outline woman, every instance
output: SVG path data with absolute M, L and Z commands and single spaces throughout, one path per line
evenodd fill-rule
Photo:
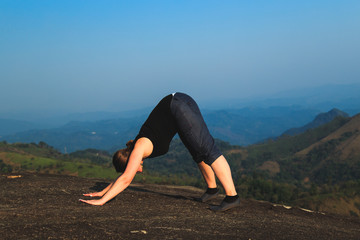
M 109 201 L 129 186 L 137 172 L 142 172 L 142 164 L 144 159 L 156 157 L 164 154 L 168 152 L 170 143 L 175 134 L 177 133 L 197 164 L 207 184 L 207 191 L 201 196 L 200 201 L 204 202 L 217 197 L 218 191 L 215 176 L 219 179 L 226 193 L 226 197 L 219 206 L 213 206 L 211 209 L 215 211 L 224 211 L 237 206 L 241 203 L 235 188 L 228 163 L 215 144 L 213 137 L 211 136 L 198 107 L 195 101 L 189 96 L 183 93 L 174 93 L 163 98 L 153 110 L 141 128 L 135 140 L 127 142 L 127 148 L 117 151 L 113 157 L 113 164 L 117 172 L 124 172 L 116 180 L 100 192 L 84 194 L 84 196 L 95 197 L 101 197 L 100 199 L 90 200 L 79 199 L 83 202 L 94 205 L 102 205 Z

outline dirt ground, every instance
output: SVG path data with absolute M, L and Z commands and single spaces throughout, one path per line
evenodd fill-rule
M 202 190 L 190 187 L 133 184 L 113 200 L 102 206 L 95 206 L 87 205 L 78 201 L 82 193 L 101 189 L 108 183 L 102 180 L 56 175 L 20 173 L 21 177 L 14 175 L 0 175 L 0 239 L 7 239 L 247 239 L 355 239 L 360 239 L 360 219 L 321 213 L 308 212 L 297 208 L 287 208 L 269 203 L 250 200 L 243 200 L 240 207 L 223 213 L 215 213 L 208 209 L 211 204 L 220 204 L 222 196 L 208 203 L 200 203 L 193 199 L 201 195 Z

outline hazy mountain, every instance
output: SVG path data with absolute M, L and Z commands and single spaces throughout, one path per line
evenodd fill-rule
M 39 126 L 35 124 L 27 121 L 23 121 L 10 119 L 0 119 L 0 141 L 2 136 L 7 135 L 13 134 L 19 132 L 25 131 L 36 128 Z
M 262 140 L 269 137 L 277 136 L 291 127 L 305 124 L 312 120 L 319 111 L 311 109 L 305 109 L 297 107 L 273 107 L 269 108 L 247 108 L 230 110 L 212 111 L 205 111 L 204 117 L 210 130 L 214 137 L 239 145 L 248 145 Z M 123 147 L 128 140 L 135 137 L 147 116 L 138 117 L 123 119 L 115 119 L 92 122 L 87 122 L 75 121 L 58 128 L 26 131 L 3 137 L 3 139 L 9 142 L 36 142 L 43 141 L 56 148 L 61 151 L 65 151 L 70 152 L 90 148 L 109 150 L 108 149 Z
M 249 145 L 261 141 L 266 138 L 279 136 L 285 130 L 292 127 L 305 124 L 312 120 L 319 112 L 313 109 L 306 109 L 294 106 L 288 107 L 270 107 L 266 108 L 258 107 L 250 107 L 239 109 L 232 109 L 208 112 L 204 113 L 204 117 L 210 130 L 214 137 L 237 145 Z
M 320 115 L 318 120 L 313 119 L 320 113 L 326 112 L 334 108 L 340 109 L 346 112 L 351 116 L 360 112 L 360 83 L 350 85 L 331 85 L 314 88 L 300 89 L 286 91 L 272 95 L 242 99 L 219 99 L 215 101 L 199 102 L 205 119 L 210 130 L 214 137 L 235 144 L 245 146 L 279 136 L 287 130 L 298 132 L 310 128 L 318 126 L 326 122 Z M 1 123 L 0 128 L 0 140 L 5 140 L 11 142 L 35 142 L 44 141 L 62 151 L 66 148 L 68 152 L 90 148 L 106 149 L 122 147 L 127 140 L 135 137 L 142 123 L 152 108 L 143 108 L 145 109 L 123 112 L 97 112 L 65 114 L 40 118 L 41 114 L 29 113 L 24 116 L 33 122 L 20 121 L 11 123 Z M 304 126 L 298 129 L 291 129 L 299 126 Z
M 328 112 L 317 115 L 315 119 L 311 122 L 301 127 L 297 128 L 293 128 L 288 130 L 283 133 L 283 135 L 294 135 L 302 133 L 309 129 L 315 128 L 332 121 L 335 118 L 340 116 L 341 117 L 348 117 L 350 116 L 346 113 L 338 109 L 334 108 Z
M 60 127 L 70 122 L 94 122 L 107 120 L 112 119 L 132 119 L 147 115 L 151 110 L 151 108 L 144 108 L 140 109 L 136 109 L 127 111 L 114 112 L 100 111 L 91 112 L 77 113 L 73 113 L 55 117 L 51 117 L 40 119 L 35 121 L 43 124 L 47 124 L 44 122 L 51 122 L 53 125 L 53 127 Z
M 28 143 L 32 142 L 37 143 L 41 141 L 45 142 L 63 152 L 71 152 L 84 149 L 91 148 L 107 150 L 115 145 L 122 146 L 130 139 L 132 139 L 136 135 L 143 120 L 142 118 L 135 118 L 131 119 L 118 119 L 106 120 L 95 122 L 71 122 L 61 127 L 52 129 L 34 130 L 22 132 L 4 137 L 2 139 L 11 142 L 21 142 Z
M 331 85 L 324 85 L 316 87 L 298 89 L 292 89 L 285 91 L 273 93 L 265 93 L 261 95 L 253 96 L 245 98 L 241 96 L 230 98 L 221 98 L 200 99 L 194 96 L 198 102 L 201 109 L 204 113 L 208 110 L 213 111 L 224 109 L 226 110 L 233 109 L 240 109 L 248 107 L 263 108 L 267 108 L 277 106 L 287 107 L 296 106 L 307 109 L 316 109 L 320 112 L 325 112 L 333 108 L 337 108 L 346 112 L 352 116 L 360 112 L 360 83 L 355 84 Z M 59 127 L 71 121 L 98 121 L 110 119 L 138 117 L 149 113 L 153 106 L 148 106 L 146 102 L 133 110 L 125 111 L 102 111 L 100 108 L 90 112 L 77 113 L 71 112 L 67 109 L 61 109 L 35 110 L 2 112 L 0 108 L 0 118 L 9 119 L 13 119 L 32 122 L 43 128 L 52 127 Z

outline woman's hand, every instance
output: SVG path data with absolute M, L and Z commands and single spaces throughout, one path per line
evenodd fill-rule
M 105 194 L 102 192 L 95 192 L 91 193 L 83 194 L 83 196 L 92 197 L 101 197 Z
M 92 205 L 103 205 L 106 203 L 101 199 L 87 200 L 79 199 L 79 201 Z
M 89 200 L 79 199 L 79 201 L 89 204 L 94 205 L 103 205 L 107 202 L 101 199 L 97 199 Z M 91 193 L 83 194 L 83 196 L 92 197 L 101 197 L 105 194 L 102 192 L 95 192 Z

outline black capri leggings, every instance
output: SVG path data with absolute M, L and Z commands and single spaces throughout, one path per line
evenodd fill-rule
M 210 165 L 219 157 L 223 154 L 220 151 L 217 147 L 214 140 L 209 131 L 203 118 L 198 106 L 194 100 L 189 96 L 183 93 L 175 93 L 171 102 L 170 106 L 171 112 L 175 119 L 178 129 L 178 133 L 182 141 L 192 156 L 195 162 L 199 163 L 203 160 L 206 164 Z

